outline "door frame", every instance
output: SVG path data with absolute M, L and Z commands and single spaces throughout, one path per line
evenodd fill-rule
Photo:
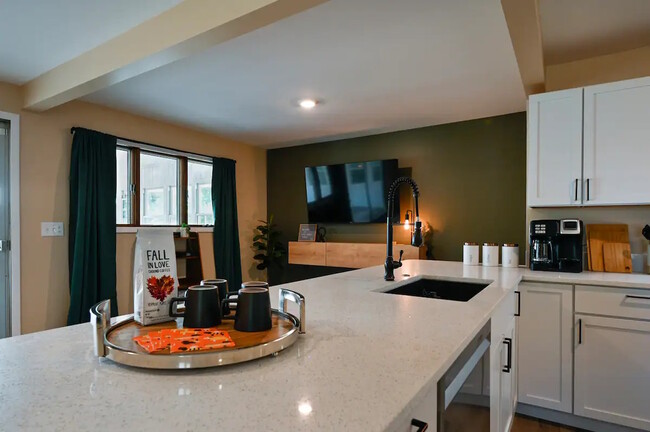
M 16 336 L 21 334 L 21 309 L 20 286 L 20 184 L 20 117 L 18 114 L 0 111 L 0 119 L 10 122 L 9 147 L 9 157 L 10 175 L 9 179 L 10 187 L 10 219 L 11 263 L 10 267 L 11 301 L 11 336 Z

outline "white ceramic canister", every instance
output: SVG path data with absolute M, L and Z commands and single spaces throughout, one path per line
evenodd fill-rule
M 494 267 L 498 266 L 499 262 L 499 247 L 497 243 L 484 243 L 482 250 L 482 265 L 488 267 Z
M 501 262 L 503 267 L 518 267 L 519 261 L 519 249 L 518 244 L 512 243 L 506 243 L 502 245 L 501 254 Z
M 463 248 L 463 265 L 479 265 L 480 261 L 479 260 L 479 247 L 478 243 L 469 242 L 465 242 Z

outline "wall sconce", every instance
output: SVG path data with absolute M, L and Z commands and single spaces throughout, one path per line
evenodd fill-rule
M 413 213 L 411 210 L 407 210 L 405 214 L 404 225 L 404 230 L 410 230 L 411 228 L 410 220 L 412 217 Z

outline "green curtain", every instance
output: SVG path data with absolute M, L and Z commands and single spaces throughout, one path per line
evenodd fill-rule
M 67 323 L 71 325 L 89 321 L 89 309 L 93 304 L 106 299 L 111 299 L 111 315 L 117 315 L 116 276 L 116 137 L 85 129 L 75 128 L 72 145 L 70 173 L 69 263 L 70 287 L 70 305 Z
M 237 209 L 235 167 L 236 161 L 223 158 L 213 158 L 212 185 L 212 202 L 215 219 L 213 233 L 213 244 L 216 274 L 220 278 L 227 279 L 230 291 L 237 291 L 242 283 L 242 279 Z

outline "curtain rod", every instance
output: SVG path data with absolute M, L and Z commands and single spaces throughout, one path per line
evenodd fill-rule
M 153 144 L 146 142 L 121 137 L 110 134 L 106 134 L 103 132 L 85 128 L 79 127 L 72 127 L 69 132 L 73 135 L 76 130 L 83 129 L 104 134 L 114 136 L 117 140 L 128 141 L 136 144 L 140 144 L 144 145 L 181 153 L 212 159 L 217 156 L 212 156 L 198 153 L 194 152 L 190 152 L 183 150 L 176 149 L 169 147 Z

